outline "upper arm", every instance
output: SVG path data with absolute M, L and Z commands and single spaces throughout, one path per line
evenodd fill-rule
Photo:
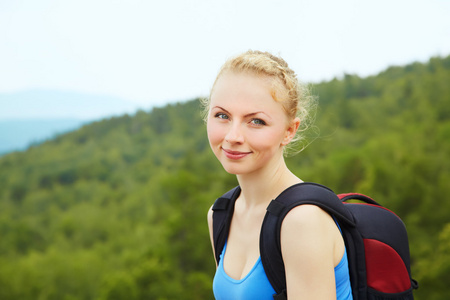
M 289 212 L 282 223 L 281 234 L 281 247 L 286 273 L 286 279 L 288 299 L 336 299 L 336 295 L 334 271 L 335 262 L 334 257 L 336 225 L 330 215 L 318 207 L 313 205 L 302 205 L 295 208 Z
M 215 257 L 214 241 L 213 236 L 213 214 L 212 205 L 211 207 L 208 211 L 207 215 L 208 229 L 209 227 L 210 240 L 212 248 L 214 259 Z M 216 263 L 216 268 L 217 266 L 217 261 Z

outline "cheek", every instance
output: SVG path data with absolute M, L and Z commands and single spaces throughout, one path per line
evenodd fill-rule
M 223 138 L 224 132 L 223 134 L 223 129 L 212 121 L 208 121 L 207 124 L 207 135 L 209 142 L 211 146 L 212 147 L 217 144 L 220 143 Z
M 251 138 L 251 142 L 249 141 L 252 145 L 253 147 L 258 149 L 262 151 L 265 150 L 271 150 L 275 151 L 280 148 L 281 144 L 283 140 L 283 135 L 281 135 L 279 130 L 272 130 L 268 131 L 266 130 L 265 132 L 261 131 L 260 134 L 253 135 Z

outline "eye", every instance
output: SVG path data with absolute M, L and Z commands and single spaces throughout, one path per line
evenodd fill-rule
M 230 118 L 224 113 L 216 113 L 215 116 L 215 118 L 226 120 Z
M 260 119 L 256 118 L 254 119 L 252 119 L 250 123 L 252 123 L 254 125 L 261 126 L 266 125 L 266 122 Z

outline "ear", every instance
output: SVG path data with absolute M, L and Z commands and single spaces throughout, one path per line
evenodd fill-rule
M 292 120 L 290 124 L 285 133 L 285 136 L 282 142 L 282 146 L 285 146 L 289 144 L 295 136 L 300 124 L 300 120 L 297 116 L 296 118 Z

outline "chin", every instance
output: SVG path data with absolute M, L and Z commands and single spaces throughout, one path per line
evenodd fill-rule
M 222 165 L 225 171 L 230 174 L 234 175 L 238 175 L 243 173 L 241 169 L 240 171 L 240 168 L 238 168 L 230 166 L 226 166 Z
M 246 166 L 242 164 L 236 164 L 224 163 L 226 164 L 222 164 L 222 166 L 227 173 L 235 175 L 240 175 L 249 174 L 255 172 L 255 168 L 249 168 L 249 166 Z
M 245 168 L 241 165 L 231 163 L 231 164 L 228 162 L 224 162 L 226 163 L 221 163 L 223 168 L 227 173 L 235 175 L 239 175 L 245 173 L 247 173 L 246 172 Z

